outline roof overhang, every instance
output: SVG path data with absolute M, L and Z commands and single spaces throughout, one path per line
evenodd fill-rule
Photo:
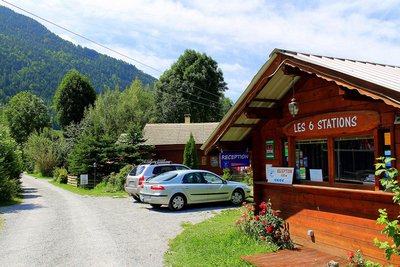
M 270 55 L 269 59 L 256 74 L 246 89 L 234 105 L 224 117 L 201 148 L 207 153 L 219 142 L 243 141 L 262 120 L 266 120 L 270 117 L 279 118 L 279 109 L 276 104 L 281 100 L 304 73 L 313 74 L 328 81 L 332 81 L 341 86 L 357 91 L 361 94 L 377 100 L 382 100 L 389 105 L 400 108 L 400 68 L 396 67 L 364 62 L 302 54 L 285 50 L 275 49 Z M 289 74 L 287 68 L 293 69 Z M 374 80 L 369 77 L 375 74 Z

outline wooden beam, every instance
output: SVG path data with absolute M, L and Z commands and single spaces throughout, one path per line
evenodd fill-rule
M 234 124 L 230 127 L 245 128 L 252 128 L 256 126 L 256 124 Z
M 275 119 L 282 118 L 282 110 L 278 108 L 263 108 L 251 107 L 247 107 L 244 111 L 244 113 L 247 118 L 254 119 Z
M 255 98 L 251 101 L 253 102 L 257 102 L 268 103 L 276 103 L 280 100 L 276 99 L 269 99 L 259 98 Z

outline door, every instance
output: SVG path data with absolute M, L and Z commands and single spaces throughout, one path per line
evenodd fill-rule
M 182 182 L 183 191 L 189 199 L 188 200 L 189 202 L 198 203 L 203 202 L 207 202 L 208 200 L 209 189 L 207 184 L 202 182 L 202 177 L 200 173 L 198 172 L 193 172 L 187 174 L 183 177 Z
M 208 198 L 212 201 L 216 201 L 229 200 L 230 198 L 230 193 L 231 193 L 228 187 L 220 177 L 212 173 L 207 172 L 203 172 L 202 175 L 209 188 L 209 193 Z

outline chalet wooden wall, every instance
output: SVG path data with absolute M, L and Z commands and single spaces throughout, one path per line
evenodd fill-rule
M 184 145 L 156 145 L 154 150 L 153 151 L 154 155 L 153 159 L 164 159 L 168 161 L 172 161 L 172 162 L 181 164 L 183 161 Z M 199 163 L 199 169 L 209 170 L 218 174 L 222 174 L 222 169 L 219 167 L 212 167 L 210 161 L 210 157 L 214 155 L 213 154 L 207 155 L 207 164 L 205 165 L 201 165 L 202 155 L 203 157 L 204 153 L 201 149 L 200 151 L 200 145 L 196 145 L 197 147 L 197 151 Z
M 302 185 L 276 185 L 266 183 L 265 164 L 271 164 L 275 166 L 283 166 L 283 151 L 281 139 L 285 138 L 282 132 L 282 128 L 294 119 L 288 112 L 287 105 L 292 97 L 292 92 L 280 104 L 284 117 L 266 121 L 257 129 L 253 129 L 252 142 L 253 159 L 261 159 L 257 161 L 253 160 L 255 201 L 259 203 L 270 198 L 274 208 L 282 210 L 282 214 L 290 224 L 290 231 L 295 241 L 327 252 L 346 257 L 349 250 L 361 249 L 364 255 L 376 261 L 384 261 L 384 252 L 373 245 L 374 238 L 380 236 L 381 226 L 376 226 L 376 220 L 379 208 L 387 208 L 390 214 L 394 219 L 398 214 L 399 208 L 392 204 L 392 194 L 376 191 L 337 188 L 333 185 L 329 187 Z M 393 125 L 396 109 L 380 101 L 370 99 L 340 87 L 336 84 L 311 75 L 305 75 L 295 86 L 295 97 L 299 103 L 300 112 L 295 119 L 312 116 L 318 114 L 334 112 L 371 110 L 379 113 L 381 122 L 379 128 L 364 134 L 376 136 L 378 129 L 389 129 L 392 133 L 392 150 L 396 158 L 400 158 L 400 141 L 398 137 L 400 130 L 399 125 Z M 275 159 L 267 161 L 265 153 L 265 141 L 269 139 L 275 140 Z M 314 230 L 316 239 L 312 240 L 307 234 L 307 230 Z M 398 267 L 400 262 L 397 257 L 393 263 Z M 375 155 L 380 156 L 383 151 L 376 151 Z M 396 168 L 400 168 L 400 159 L 396 164 Z M 374 145 L 379 149 L 379 144 Z
M 270 198 L 274 209 L 278 209 L 282 211 L 281 216 L 285 218 L 289 223 L 291 236 L 295 242 L 329 253 L 343 257 L 347 256 L 348 251 L 354 251 L 360 249 L 366 257 L 376 262 L 384 263 L 384 256 L 383 251 L 373 245 L 374 238 L 385 239 L 380 233 L 382 226 L 376 224 L 376 219 L 379 215 L 378 208 L 385 208 L 389 211 L 389 215 L 394 219 L 398 213 L 400 208 L 392 203 L 392 195 L 388 193 L 332 188 L 313 187 L 301 185 L 285 186 L 287 185 L 275 185 L 260 183 L 256 185 L 258 198 Z M 399 266 L 400 262 L 399 258 L 393 257 L 392 265 Z M 313 230 L 315 234 L 314 240 L 307 234 L 309 230 Z

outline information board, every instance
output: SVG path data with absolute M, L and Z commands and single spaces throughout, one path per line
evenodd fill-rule
M 88 174 L 81 174 L 80 177 L 80 184 L 83 185 L 87 185 L 88 183 Z
M 267 169 L 267 179 L 268 183 L 287 184 L 292 184 L 293 180 L 294 168 L 282 167 L 270 167 L 268 168 Z

